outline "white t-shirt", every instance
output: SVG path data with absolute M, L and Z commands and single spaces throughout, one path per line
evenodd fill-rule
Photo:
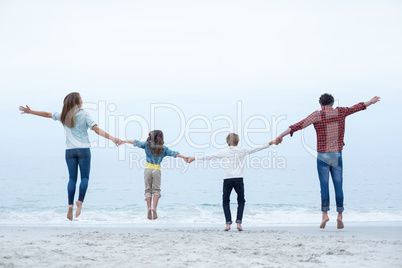
M 87 112 L 82 109 L 78 109 L 75 115 L 75 125 L 73 128 L 69 128 L 63 124 L 64 130 L 65 128 L 66 144 L 68 149 L 75 148 L 90 148 L 90 143 L 88 134 L 87 130 L 91 128 L 96 125 L 95 121 L 91 117 L 88 112 Z M 60 121 L 60 113 L 56 112 L 51 115 L 54 120 Z
M 267 148 L 270 146 L 269 143 L 252 148 L 244 148 L 236 146 L 230 146 L 212 154 L 200 156 L 196 156 L 196 160 L 199 161 L 214 159 L 221 159 L 221 163 L 223 168 L 225 172 L 224 179 L 237 178 L 243 178 L 243 173 L 245 161 L 246 156 L 248 155 Z

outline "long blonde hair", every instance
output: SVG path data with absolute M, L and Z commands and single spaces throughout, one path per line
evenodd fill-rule
M 69 128 L 71 128 L 75 127 L 75 115 L 77 110 L 81 108 L 81 97 L 79 93 L 77 92 L 72 92 L 66 96 L 64 100 L 63 107 L 60 118 L 61 123 Z

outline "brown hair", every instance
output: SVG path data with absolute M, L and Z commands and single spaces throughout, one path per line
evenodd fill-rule
M 239 142 L 239 137 L 238 135 L 234 133 L 230 133 L 226 138 L 226 140 L 229 146 L 237 146 Z
M 75 127 L 75 116 L 76 112 L 80 107 L 81 109 L 81 97 L 79 93 L 77 92 L 72 92 L 66 96 L 64 100 L 63 107 L 60 118 L 61 123 L 69 128 L 71 128 Z
M 163 132 L 160 130 L 154 130 L 149 133 L 149 138 L 148 136 L 147 141 L 148 149 L 151 154 L 152 155 L 156 155 L 158 156 L 163 152 L 164 148 L 164 143 Z

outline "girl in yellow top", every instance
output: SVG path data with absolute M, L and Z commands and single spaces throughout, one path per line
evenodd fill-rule
M 170 150 L 168 147 L 164 146 L 164 142 L 163 133 L 161 130 L 154 130 L 149 133 L 149 136 L 145 142 L 140 141 L 136 140 L 130 140 L 122 141 L 122 143 L 128 143 L 132 144 L 137 147 L 144 149 L 146 154 L 146 162 L 144 174 L 145 188 L 145 195 L 147 203 L 148 212 L 147 217 L 150 220 L 155 220 L 158 218 L 156 210 L 160 196 L 161 188 L 161 166 L 160 164 L 165 156 L 179 157 L 185 159 L 187 162 L 188 158 L 182 155 L 175 151 Z M 153 198 L 153 207 L 151 210 L 152 196 Z

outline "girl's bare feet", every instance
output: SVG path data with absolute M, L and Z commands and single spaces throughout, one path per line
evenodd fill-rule
M 241 225 L 241 223 L 237 223 L 237 227 L 238 231 L 243 231 L 243 229 Z
M 152 220 L 152 212 L 150 207 L 148 210 L 147 218 L 150 220 Z
M 73 219 L 73 205 L 69 205 L 67 216 L 67 217 L 71 222 Z
M 229 224 L 227 224 L 224 230 L 225 231 L 229 231 L 231 229 L 231 225 Z
M 341 213 L 338 213 L 337 224 L 337 229 L 343 229 L 344 227 L 343 221 L 342 220 L 343 218 Z
M 82 201 L 77 201 L 76 204 L 77 207 L 75 216 L 76 218 L 80 216 L 81 212 L 82 205 Z
M 156 213 L 156 208 L 152 209 L 152 215 L 153 213 L 152 219 L 155 220 L 158 218 L 157 211 Z
M 321 229 L 324 229 L 326 227 L 326 223 L 329 221 L 329 217 L 328 217 L 327 213 L 323 213 L 322 222 L 320 226 Z

